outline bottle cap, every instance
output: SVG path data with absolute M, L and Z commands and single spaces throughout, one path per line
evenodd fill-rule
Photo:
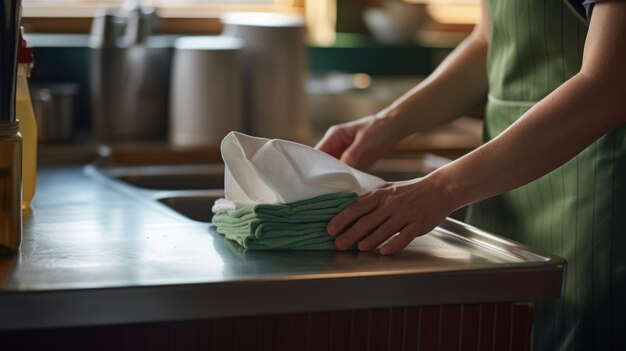
M 15 134 L 19 131 L 19 122 L 17 121 L 13 121 L 9 122 L 0 122 L 0 136 L 9 136 Z
M 24 38 L 24 27 L 21 27 L 19 37 L 18 62 L 23 65 L 24 63 L 29 64 L 34 62 L 34 57 L 32 48 L 28 46 L 28 44 Z

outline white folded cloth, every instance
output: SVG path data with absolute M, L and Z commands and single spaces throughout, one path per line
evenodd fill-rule
M 283 140 L 254 137 L 238 132 L 230 132 L 221 142 L 221 152 L 225 165 L 225 199 L 217 200 L 212 209 L 214 213 L 229 211 L 243 206 L 263 203 L 268 204 L 289 203 L 335 192 L 354 192 L 360 195 L 367 193 L 385 184 L 384 180 L 353 168 L 325 153 L 305 145 Z

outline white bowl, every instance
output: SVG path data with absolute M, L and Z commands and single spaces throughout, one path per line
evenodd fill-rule
M 418 30 L 425 24 L 428 19 L 427 9 L 425 4 L 408 4 L 400 2 L 389 2 L 385 6 L 380 8 L 376 7 L 367 8 L 363 13 L 364 23 L 373 36 L 378 42 L 386 44 L 394 44 L 411 43 L 415 42 Z

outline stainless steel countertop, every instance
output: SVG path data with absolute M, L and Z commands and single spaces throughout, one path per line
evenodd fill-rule
M 205 223 L 188 220 L 163 205 L 144 196 L 138 196 L 113 182 L 100 181 L 85 174 L 82 167 L 41 168 L 38 178 L 38 191 L 31 213 L 25 216 L 23 245 L 19 254 L 0 258 L 0 330 L 144 322 L 313 311 L 496 301 L 520 301 L 561 296 L 565 260 L 499 238 L 449 219 L 430 234 L 416 239 L 406 250 L 395 256 L 385 257 L 372 253 L 344 252 L 244 252 L 227 243 Z

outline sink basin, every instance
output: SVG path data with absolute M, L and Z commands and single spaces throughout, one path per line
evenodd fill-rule
M 111 177 L 118 180 L 139 188 L 154 190 L 189 190 L 220 189 L 224 189 L 224 167 L 221 165 L 182 165 L 126 167 L 114 168 L 106 171 Z
M 112 180 L 126 186 L 135 193 L 152 201 L 156 200 L 161 204 L 183 216 L 195 221 L 210 223 L 213 216 L 211 209 L 215 200 L 224 196 L 224 166 L 220 164 L 162 165 L 156 166 L 131 166 L 106 164 L 92 167 L 92 171 L 105 176 L 108 180 Z M 393 159 L 383 159 L 372 166 L 368 172 L 388 181 L 398 181 L 412 179 L 423 176 L 448 163 L 448 159 L 429 154 L 421 154 L 411 158 Z
M 210 164 L 208 165 L 127 166 L 110 167 L 103 170 L 109 177 L 139 188 L 154 190 L 191 190 L 224 189 L 224 166 L 220 164 Z M 407 180 L 423 176 L 449 162 L 447 159 L 428 154 L 409 159 L 385 159 L 376 163 L 368 172 L 389 181 Z
M 117 179 L 130 184 L 136 187 L 157 190 L 188 190 L 211 189 L 224 189 L 223 174 L 178 174 L 176 175 L 135 175 L 119 176 Z
M 186 217 L 196 221 L 211 223 L 212 215 L 211 208 L 215 200 L 223 196 L 223 168 L 207 168 L 203 166 L 188 166 L 184 172 L 180 168 L 172 170 L 172 166 L 167 166 L 158 171 L 160 173 L 150 174 L 134 174 L 126 176 L 118 176 L 117 179 L 126 181 L 136 186 L 163 189 L 167 186 L 166 190 L 199 189 L 194 186 L 207 186 L 202 189 L 210 189 L 212 185 L 219 185 L 218 190 L 210 190 L 210 194 L 200 191 L 174 192 L 168 191 L 163 197 L 157 197 L 159 202 Z M 412 179 L 423 176 L 449 162 L 447 159 L 432 155 L 424 155 L 411 159 L 387 159 L 379 161 L 368 170 L 372 174 L 389 181 L 396 181 Z M 453 218 L 463 218 L 464 212 L 453 213 Z M 216 182 L 210 183 L 219 177 L 219 184 Z
M 167 206 L 186 217 L 196 221 L 205 222 L 211 222 L 213 215 L 211 211 L 213 204 L 218 198 L 223 197 L 223 194 L 217 195 L 197 195 L 185 196 L 167 197 L 158 199 L 159 202 Z

